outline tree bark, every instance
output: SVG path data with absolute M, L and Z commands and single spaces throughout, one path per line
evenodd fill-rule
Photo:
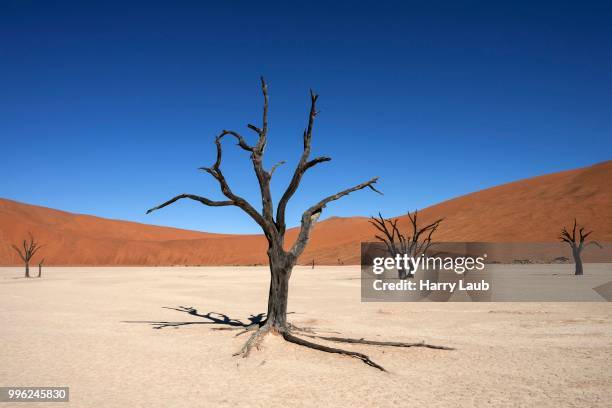
M 575 276 L 582 275 L 583 275 L 583 265 L 581 257 L 581 253 L 580 249 L 576 248 L 572 251 L 575 263 Z
M 25 276 L 26 278 L 30 278 L 29 269 L 29 264 L 27 261 L 25 264 Z
M 287 312 L 289 281 L 295 261 L 290 253 L 286 253 L 279 245 L 270 245 L 268 252 L 269 261 L 271 276 L 268 303 L 266 326 L 274 331 L 283 332 L 287 329 L 287 322 L 286 318 Z

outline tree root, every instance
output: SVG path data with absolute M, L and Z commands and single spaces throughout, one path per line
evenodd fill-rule
M 339 342 L 351 344 L 360 344 L 377 346 L 396 347 L 421 347 L 442 350 L 454 350 L 454 348 L 444 346 L 434 345 L 423 342 L 419 342 L 407 343 L 403 342 L 381 341 L 340 337 L 316 335 L 314 330 L 310 328 L 305 328 L 301 329 L 289 323 L 288 328 L 280 331 L 276 330 L 286 341 L 309 348 L 329 353 L 339 354 L 358 359 L 370 366 L 378 369 L 384 372 L 388 372 L 385 368 L 373 361 L 368 355 L 361 353 L 323 345 L 306 340 L 298 336 L 313 338 L 334 342 Z M 273 330 L 267 325 L 260 326 L 255 324 L 249 326 L 244 330 L 235 335 L 236 337 L 247 332 L 256 330 L 239 351 L 233 354 L 233 356 L 241 356 L 244 358 L 248 357 L 253 347 L 259 349 L 259 346 L 264 337 Z M 296 331 L 301 333 L 297 336 L 291 333 Z
M 287 341 L 305 347 L 329 353 L 344 355 L 353 358 L 359 359 L 364 363 L 383 372 L 388 372 L 385 368 L 375 362 L 367 355 L 362 353 L 328 346 L 312 342 L 303 338 L 319 339 L 332 342 L 389 347 L 420 347 L 441 350 L 455 350 L 452 347 L 442 346 L 425 343 L 424 341 L 408 343 L 404 342 L 385 341 L 367 340 L 363 338 L 354 338 L 319 335 L 321 331 L 311 327 L 299 327 L 291 323 L 286 323 L 286 326 L 281 328 L 269 325 L 267 319 L 262 322 L 254 322 L 248 325 L 244 324 L 233 324 L 228 327 L 217 327 L 212 330 L 240 330 L 234 335 L 237 337 L 249 332 L 253 332 L 252 334 L 239 351 L 233 354 L 233 356 L 241 356 L 244 358 L 248 357 L 253 348 L 258 349 L 264 337 L 271 332 L 281 335 Z M 340 333 L 333 331 L 326 331 L 329 333 Z
M 252 324 L 248 326 L 247 326 L 242 330 L 235 335 L 235 337 L 237 337 L 241 335 L 249 332 L 255 330 L 260 329 L 261 326 L 258 324 Z
M 287 327 L 289 331 L 306 333 L 315 334 L 315 332 L 314 328 L 310 327 L 300 327 L 295 325 L 291 323 L 287 323 Z
M 234 336 L 237 337 L 243 334 L 247 333 L 265 326 L 266 320 L 260 324 L 255 323 L 245 327 L 235 328 L 217 328 L 213 330 L 241 330 Z M 291 323 L 287 323 L 287 331 L 306 333 L 314 336 L 318 332 L 322 332 L 321 330 L 317 330 L 312 327 L 300 327 L 295 325 Z M 325 332 L 339 334 L 339 332 L 333 331 L 322 331 Z
M 248 357 L 250 352 L 253 347 L 258 348 L 261 341 L 271 330 L 266 326 L 260 328 L 254 333 L 251 336 L 243 346 L 240 351 L 233 354 L 233 356 L 237 356 L 241 355 L 244 358 Z M 240 335 L 241 333 L 237 334 Z
M 379 341 L 367 340 L 363 338 L 359 339 L 352 338 L 336 337 L 313 335 L 304 334 L 303 336 L 312 338 L 316 338 L 329 341 L 346 343 L 353 344 L 360 344 L 380 346 L 399 347 L 422 347 L 441 350 L 454 350 L 454 348 L 450 347 L 434 345 L 423 342 L 425 341 L 411 343 L 397 342 Z
M 359 359 L 368 365 L 386 372 L 384 368 L 370 359 L 367 355 L 357 352 L 350 351 L 318 344 L 301 338 L 294 335 L 288 330 L 278 332 L 286 341 L 306 347 L 330 353 L 340 354 Z M 265 325 L 261 327 L 256 326 L 257 330 L 245 343 L 239 351 L 233 354 L 233 356 L 241 356 L 246 359 L 253 348 L 259 349 L 259 346 L 264 337 L 272 331 L 269 327 Z M 256 328 L 250 326 L 244 330 L 235 335 L 237 336 Z M 313 329 L 300 329 L 301 332 L 313 333 Z M 292 329 L 296 330 L 295 326 L 291 325 Z M 308 337 L 319 337 L 312 335 L 308 335 Z
M 265 327 L 265 321 L 260 324 L 256 323 L 245 327 L 237 328 L 217 328 L 214 330 L 241 330 L 234 337 L 238 337 L 246 333 Z M 300 327 L 296 326 L 291 323 L 287 323 L 287 330 L 295 332 L 308 333 L 315 336 L 316 332 L 315 329 L 311 327 Z M 337 333 L 336 331 L 331 333 Z
M 316 335 L 316 333 L 327 333 L 340 334 L 342 333 L 335 331 L 331 330 L 327 330 L 315 329 L 317 328 L 307 326 L 303 327 L 297 326 L 291 323 L 287 323 L 287 327 L 289 331 L 293 332 L 297 332 L 308 333 L 312 335 Z
M 361 353 L 326 346 L 311 342 L 295 336 L 289 332 L 283 332 L 282 334 L 284 339 L 289 342 L 310 348 L 330 353 L 334 353 L 344 355 L 355 358 L 359 359 L 369 366 L 376 368 L 386 373 L 386 369 L 373 361 L 366 355 Z M 317 337 L 315 336 L 308 336 L 311 337 Z

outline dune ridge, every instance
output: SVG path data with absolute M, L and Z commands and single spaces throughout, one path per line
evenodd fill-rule
M 266 242 L 262 235 L 216 234 L 150 225 L 77 214 L 18 202 L 0 198 L 0 265 L 17 265 L 21 262 L 9 244 L 20 242 L 30 230 L 39 241 L 46 244 L 44 251 L 45 263 L 49 265 L 86 265 L 95 266 L 130 265 L 153 266 L 178 265 L 260 265 L 266 263 Z M 530 242 L 554 242 L 561 226 L 569 224 L 576 216 L 581 223 L 594 230 L 593 238 L 603 241 L 612 241 L 612 182 L 612 161 L 606 161 L 592 166 L 525 179 L 475 192 L 446 201 L 420 211 L 420 218 L 424 223 L 444 216 L 445 220 L 436 236 L 438 241 Z M 299 263 L 308 264 L 314 260 L 317 264 L 359 264 L 359 243 L 374 239 L 374 231 L 366 217 L 335 217 L 320 222 L 315 228 L 308 246 Z M 292 243 L 298 231 L 293 228 L 288 231 L 287 242 Z M 407 228 L 408 220 L 405 215 L 399 217 L 400 228 Z

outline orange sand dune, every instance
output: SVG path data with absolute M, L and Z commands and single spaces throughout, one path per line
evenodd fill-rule
M 10 247 L 11 243 L 20 242 L 30 230 L 46 247 L 41 252 L 46 264 L 64 265 L 252 265 L 265 263 L 265 241 L 261 235 L 244 235 L 214 234 L 161 227 L 76 214 L 0 199 L 0 264 L 9 265 L 19 264 L 19 259 Z M 434 205 L 419 212 L 422 223 L 445 217 L 437 235 L 437 241 L 548 242 L 556 240 L 561 226 L 570 224 L 574 217 L 595 231 L 593 237 L 602 241 L 612 241 L 612 160 L 594 166 L 526 179 L 473 193 Z M 301 263 L 310 263 L 314 259 L 317 264 L 354 264 L 359 262 L 359 242 L 373 239 L 373 230 L 366 217 L 332 218 L 321 222 L 316 226 L 310 243 L 301 259 Z M 292 243 L 298 230 L 293 229 L 288 232 L 287 242 Z M 407 217 L 401 216 L 400 227 L 407 228 Z

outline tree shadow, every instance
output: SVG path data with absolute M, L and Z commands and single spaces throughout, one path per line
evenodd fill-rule
M 247 318 L 249 322 L 244 322 L 240 320 L 232 318 L 225 314 L 216 312 L 199 313 L 198 310 L 192 307 L 176 306 L 178 307 L 163 307 L 163 308 L 177 311 L 205 319 L 205 321 L 180 321 L 176 322 L 164 321 L 122 321 L 125 323 L 142 323 L 151 325 L 155 329 L 161 329 L 169 327 L 177 328 L 188 325 L 219 325 L 224 327 L 216 328 L 216 330 L 246 329 L 255 325 L 260 325 L 265 319 L 267 313 L 252 314 Z

